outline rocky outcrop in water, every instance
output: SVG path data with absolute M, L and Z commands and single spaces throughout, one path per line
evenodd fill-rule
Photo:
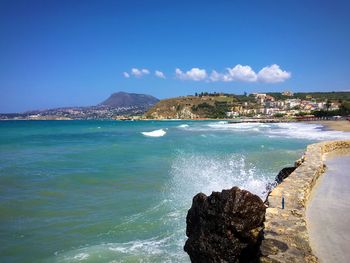
M 197 194 L 193 199 L 192 206 L 188 212 L 186 220 L 187 224 L 186 234 L 188 237 L 184 249 L 189 255 L 192 262 L 199 262 L 203 263 L 208 262 L 255 262 L 259 254 L 259 249 L 262 237 L 263 222 L 265 217 L 265 206 L 263 202 L 259 197 L 237 187 L 233 187 L 232 189 L 215 192 L 208 196 L 202 193 Z

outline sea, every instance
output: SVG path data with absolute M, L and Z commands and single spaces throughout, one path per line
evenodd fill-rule
M 191 262 L 183 249 L 186 239 L 186 214 L 191 205 L 193 196 L 200 192 L 210 195 L 212 191 L 219 191 L 236 186 L 248 190 L 265 199 L 267 186 L 284 166 L 292 166 L 296 159 L 300 158 L 308 144 L 324 140 L 350 139 L 350 133 L 328 130 L 317 124 L 289 123 L 263 124 L 256 123 L 234 124 L 222 121 L 107 121 L 0 121 L 0 262 Z

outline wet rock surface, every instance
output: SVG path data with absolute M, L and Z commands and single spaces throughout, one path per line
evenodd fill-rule
M 264 221 L 266 208 L 263 202 L 259 197 L 237 187 L 233 187 L 232 189 L 215 192 L 208 196 L 202 193 L 197 194 L 193 199 L 192 206 L 188 212 L 186 220 L 187 225 L 186 234 L 188 237 L 184 249 L 189 255 L 192 262 L 257 262 L 259 255 L 259 249 L 262 238 L 263 221 Z

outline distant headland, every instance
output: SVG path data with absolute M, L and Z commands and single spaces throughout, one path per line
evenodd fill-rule
M 21 113 L 12 113 L 0 114 L 0 120 L 12 119 L 36 120 L 69 120 L 104 119 L 114 119 L 120 116 L 141 116 L 149 109 L 156 104 L 160 100 L 150 95 L 131 93 L 120 91 L 112 94 L 104 101 L 94 106 L 80 107 L 66 107 L 50 109 L 28 111 Z

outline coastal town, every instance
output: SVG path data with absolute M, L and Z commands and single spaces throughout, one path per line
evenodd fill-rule
M 61 108 L 30 111 L 22 113 L 18 113 L 0 114 L 0 120 L 81 120 L 114 119 L 119 117 L 117 116 L 137 116 L 143 114 L 147 108 L 136 106 L 115 107 L 103 106 L 93 106 L 89 107 L 67 107 Z
M 251 116 L 260 117 L 264 115 L 272 117 L 295 116 L 300 116 L 304 115 L 311 114 L 316 111 L 334 111 L 339 110 L 341 103 L 338 101 L 322 100 L 314 98 L 310 95 L 303 99 L 297 98 L 293 98 L 293 93 L 289 91 L 287 91 L 280 93 L 287 99 L 276 99 L 272 96 L 265 93 L 252 93 L 251 96 L 255 99 L 255 103 L 253 102 L 244 102 L 243 105 L 235 106 L 231 108 L 232 110 L 226 113 L 228 117 Z
M 295 94 L 289 90 L 281 93 L 255 93 L 240 95 L 221 93 L 197 93 L 194 95 L 162 100 L 144 114 L 147 119 L 223 119 L 246 118 L 305 118 L 305 116 L 325 117 L 346 116 L 350 114 L 350 92 L 344 92 L 306 93 L 299 93 Z

